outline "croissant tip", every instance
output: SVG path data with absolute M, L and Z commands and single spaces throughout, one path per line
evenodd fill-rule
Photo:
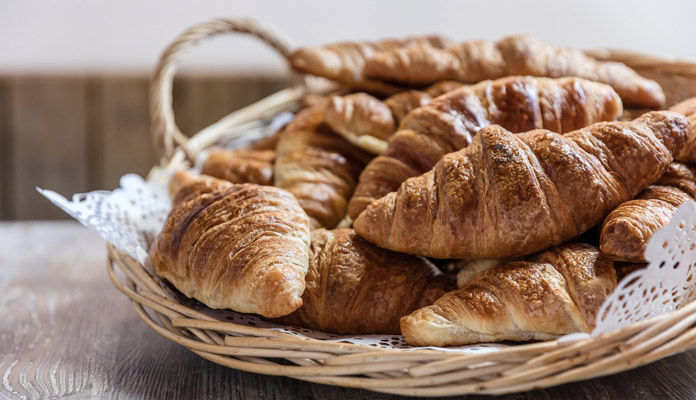
M 278 318 L 287 316 L 300 309 L 303 304 L 303 300 L 299 297 L 295 297 L 287 301 L 286 307 L 279 307 L 276 305 L 266 310 L 259 312 L 259 314 L 267 318 Z
M 425 345 L 419 341 L 419 337 L 418 332 L 421 331 L 418 327 L 418 315 L 423 312 L 424 308 L 422 308 L 412 312 L 412 313 L 404 316 L 399 320 L 400 331 L 406 343 L 412 346 L 420 346 Z
M 365 211 L 363 211 L 354 219 L 353 224 L 353 229 L 361 236 L 363 236 L 362 232 L 364 228 L 363 224 L 364 224 L 365 215 Z
M 645 238 L 632 222 L 622 219 L 610 220 L 603 228 L 600 238 L 600 249 L 603 255 L 610 259 L 623 261 L 630 260 L 643 260 L 643 253 L 646 242 Z

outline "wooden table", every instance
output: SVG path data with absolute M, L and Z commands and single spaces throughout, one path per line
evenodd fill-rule
M 117 398 L 176 399 L 211 398 L 234 399 L 331 399 L 398 398 L 365 391 L 313 384 L 282 377 L 265 376 L 224 368 L 198 357 L 181 346 L 162 338 L 141 322 L 127 299 L 113 288 L 105 273 L 105 245 L 98 236 L 74 222 L 36 222 L 6 223 L 0 223 L 0 398 L 22 399 L 55 398 Z M 696 349 L 629 372 L 585 382 L 502 397 L 508 399 L 677 399 L 696 398 Z

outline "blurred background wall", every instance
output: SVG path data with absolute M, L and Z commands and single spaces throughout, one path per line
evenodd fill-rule
M 184 29 L 197 22 L 223 16 L 248 15 L 275 26 L 299 44 L 316 44 L 345 39 L 367 39 L 423 33 L 441 33 L 461 40 L 479 38 L 494 40 L 511 33 L 530 33 L 552 44 L 585 48 L 619 48 L 696 59 L 696 0 L 652 1 L 549 1 L 404 1 L 223 1 L 143 0 L 98 1 L 76 0 L 52 1 L 24 0 L 0 2 L 0 219 L 49 219 L 66 217 L 36 193 L 34 186 L 54 189 L 63 194 L 116 187 L 120 176 L 127 172 L 146 173 L 155 162 L 149 137 L 148 76 L 162 48 Z M 174 102 L 178 125 L 186 133 L 193 133 L 239 107 L 246 105 L 287 85 L 285 64 L 275 53 L 251 39 L 234 36 L 215 39 L 190 52 L 182 63 L 182 72 L 175 81 Z

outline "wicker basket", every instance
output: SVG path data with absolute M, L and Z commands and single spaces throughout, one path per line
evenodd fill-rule
M 116 288 L 131 299 L 137 313 L 147 325 L 163 336 L 186 347 L 202 357 L 227 367 L 269 375 L 281 375 L 318 383 L 360 388 L 395 394 L 415 396 L 437 396 L 473 393 L 498 394 L 535 389 L 612 374 L 637 367 L 696 346 L 696 302 L 681 309 L 595 338 L 572 342 L 553 341 L 513 346 L 491 353 L 467 354 L 429 350 L 403 351 L 301 338 L 280 332 L 218 321 L 179 303 L 165 292 L 158 283 L 137 261 L 109 245 L 108 274 Z M 223 33 L 238 32 L 256 36 L 287 58 L 292 48 L 289 40 L 272 29 L 251 19 L 237 18 L 215 20 L 195 26 L 182 34 L 163 53 L 154 76 L 152 99 L 153 135 L 161 162 L 153 171 L 163 168 L 184 168 L 202 150 L 220 139 L 244 135 L 244 131 L 283 111 L 297 109 L 304 96 L 311 93 L 324 93 L 329 89 L 319 80 L 297 74 L 295 85 L 229 115 L 189 139 L 180 132 L 174 121 L 171 92 L 176 60 L 187 49 L 203 39 Z M 623 51 L 596 50 L 587 52 L 593 57 L 624 62 L 642 74 L 659 82 L 665 90 L 669 105 L 696 94 L 696 62 L 644 55 Z

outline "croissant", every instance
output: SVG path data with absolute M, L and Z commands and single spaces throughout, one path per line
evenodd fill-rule
M 277 317 L 289 314 L 301 306 L 309 255 L 309 220 L 295 198 L 288 192 L 277 188 L 252 184 L 232 184 L 224 182 L 215 188 L 215 180 L 201 191 L 190 191 L 197 184 L 185 174 L 178 176 L 176 185 L 183 184 L 179 189 L 189 191 L 189 196 L 175 204 L 162 230 L 153 243 L 150 254 L 155 273 L 168 280 L 183 294 L 196 299 L 212 308 L 227 308 L 244 313 L 255 313 L 268 317 Z
M 528 35 L 513 35 L 494 43 L 481 40 L 464 42 L 454 46 L 443 49 L 427 46 L 415 46 L 392 49 L 382 52 L 367 60 L 364 67 L 365 75 L 369 78 L 409 85 L 425 85 L 442 80 L 453 80 L 469 83 L 511 75 L 526 75 L 552 77 L 575 76 L 608 84 L 614 88 L 626 105 L 643 108 L 661 108 L 665 102 L 665 95 L 657 82 L 642 77 L 629 67 L 621 63 L 595 60 L 574 49 L 560 48 L 539 41 Z
M 304 109 L 290 122 L 280 137 L 276 150 L 276 160 L 274 168 L 274 180 L 275 186 L 285 189 L 294 195 L 310 218 L 312 228 L 324 227 L 333 228 L 342 220 L 346 213 L 347 202 L 353 192 L 360 172 L 371 157 L 368 153 L 349 144 L 343 138 L 331 131 L 324 122 L 324 107 L 319 106 Z
M 424 99 L 428 103 L 433 99 L 451 91 L 461 88 L 464 84 L 454 81 L 440 81 L 422 90 L 412 90 L 401 92 L 391 96 L 384 101 L 390 108 L 398 125 L 405 117 L 409 113 L 414 109 L 423 106 Z
M 325 119 L 330 128 L 341 135 L 352 144 L 374 154 L 378 154 L 384 151 L 387 145 L 386 141 L 395 131 L 401 120 L 413 109 L 427 105 L 435 97 L 452 90 L 459 88 L 461 84 L 456 82 L 444 81 L 431 86 L 424 91 L 416 90 L 405 91 L 394 95 L 382 101 L 366 93 L 355 93 L 343 96 L 331 96 L 328 101 L 325 114 Z
M 509 263 L 480 273 L 464 286 L 443 296 L 432 305 L 415 311 L 401 319 L 401 331 L 407 343 L 416 346 L 439 346 L 501 341 L 551 340 L 562 335 L 574 332 L 591 332 L 595 325 L 596 317 L 602 303 L 617 286 L 616 274 L 611 261 L 602 257 L 598 249 L 586 244 L 569 244 L 546 251 L 528 262 L 521 261 Z
M 657 230 L 667 225 L 680 205 L 696 198 L 696 168 L 691 168 L 681 163 L 672 163 L 663 176 L 655 185 L 651 185 L 639 194 L 635 200 L 629 201 L 620 205 L 607 216 L 603 223 L 600 236 L 600 249 L 605 256 L 614 260 L 638 263 L 646 262 L 644 254 L 648 241 Z
M 352 144 L 374 154 L 378 154 L 385 150 L 387 140 L 395 130 L 395 121 L 392 112 L 386 104 L 378 99 L 366 93 L 361 92 L 342 96 L 334 96 L 330 97 L 326 108 L 325 119 L 328 126 Z
M 686 163 L 696 163 L 696 97 L 694 97 L 683 101 L 672 107 L 668 110 L 683 114 L 690 119 L 692 126 L 692 130 L 682 151 L 675 159 L 678 161 Z
M 563 135 L 544 130 L 535 130 L 516 135 L 494 124 L 481 130 L 470 147 L 447 155 L 429 172 L 406 181 L 398 190 L 372 203 L 354 222 L 355 231 L 369 241 L 387 249 L 436 258 L 489 259 L 513 258 L 533 253 L 564 242 L 599 224 L 606 215 L 620 204 L 634 197 L 650 184 L 658 180 L 672 161 L 672 155 L 680 152 L 690 128 L 689 120 L 681 114 L 664 111 L 648 113 L 631 122 L 603 122 Z
M 241 148 L 239 149 L 229 150 L 219 149 L 211 150 L 207 159 L 203 164 L 201 168 L 201 172 L 206 175 L 229 181 L 233 183 L 252 183 L 271 186 L 273 182 L 273 165 L 275 158 L 275 151 L 271 150 L 257 150 Z
M 599 121 L 614 120 L 622 114 L 622 107 L 619 97 L 610 86 L 575 78 L 556 79 L 525 77 L 509 77 L 457 89 L 439 97 L 428 105 L 414 110 L 402 121 L 398 132 L 392 136 L 385 151 L 369 163 L 360 176 L 358 185 L 348 207 L 350 217 L 354 220 L 370 203 L 397 189 L 407 178 L 419 175 L 431 169 L 442 156 L 468 146 L 476 132 L 489 124 L 498 124 L 513 132 L 522 132 L 537 128 L 544 128 L 560 133 L 572 131 Z
M 372 92 L 386 94 L 392 94 L 404 90 L 399 87 L 382 81 L 367 79 L 363 73 L 365 62 L 379 52 L 394 49 L 413 46 L 442 48 L 451 44 L 450 40 L 441 36 L 431 35 L 400 39 L 387 39 L 374 42 L 342 42 L 316 47 L 304 47 L 297 50 L 289 56 L 292 67 L 302 72 L 330 79 L 356 89 L 360 89 Z
M 187 171 L 177 171 L 170 180 L 169 185 L 169 192 L 172 197 L 172 204 L 173 208 L 193 197 L 231 186 L 231 182 L 204 175 L 197 175 Z
M 302 297 L 303 305 L 290 315 L 280 318 L 278 322 L 339 334 L 399 334 L 399 319 L 417 309 L 431 304 L 444 294 L 456 288 L 453 280 L 440 273 L 434 265 L 422 258 L 393 252 L 378 248 L 356 235 L 352 229 L 332 230 L 319 229 L 312 231 L 309 268 L 306 278 L 307 286 Z
M 476 260 L 471 260 L 467 261 L 461 260 L 460 264 L 460 268 L 456 276 L 457 282 L 457 286 L 461 287 L 465 285 L 482 272 L 496 267 L 505 263 L 505 260 L 481 259 Z

